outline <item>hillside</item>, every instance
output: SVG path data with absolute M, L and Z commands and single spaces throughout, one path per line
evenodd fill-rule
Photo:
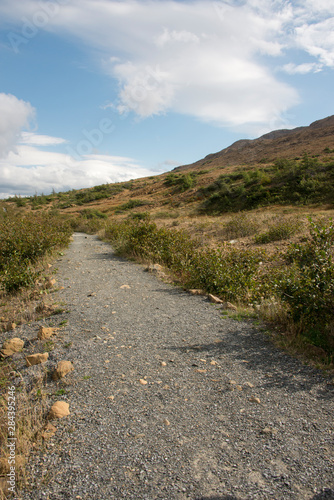
M 273 206 L 316 207 L 331 208 L 334 203 L 333 185 L 334 181 L 334 116 L 313 122 L 309 127 L 302 127 L 292 130 L 277 130 L 254 140 L 242 140 L 219 152 L 208 156 L 192 164 L 178 167 L 171 172 L 121 183 L 109 184 L 45 196 L 43 195 L 26 198 L 13 198 L 8 201 L 17 203 L 17 207 L 47 210 L 56 209 L 66 213 L 88 217 L 91 210 L 97 210 L 108 217 L 123 217 L 133 213 L 147 212 L 156 218 L 164 219 L 207 214 L 214 215 Z
M 327 148 L 334 149 L 334 115 L 325 118 L 314 122 L 310 126 L 300 127 L 290 130 L 285 129 L 273 131 L 253 140 L 240 140 L 228 147 L 214 154 L 210 154 L 203 159 L 189 165 L 178 167 L 174 170 L 179 171 L 202 167 L 208 164 L 212 166 L 221 165 L 253 164 L 257 162 L 267 163 L 273 161 L 277 158 L 290 158 L 299 157 L 306 152 L 310 155 L 321 155 Z

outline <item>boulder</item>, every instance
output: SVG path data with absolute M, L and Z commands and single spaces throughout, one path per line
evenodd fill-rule
M 55 283 L 56 285 L 56 280 L 54 278 L 50 278 L 46 281 L 45 288 L 47 288 L 48 289 L 54 287 Z

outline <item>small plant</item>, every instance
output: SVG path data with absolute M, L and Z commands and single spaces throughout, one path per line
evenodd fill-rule
M 55 345 L 53 341 L 50 340 L 45 343 L 44 343 L 43 347 L 45 352 L 51 352 L 54 348 Z
M 130 217 L 133 220 L 147 220 L 151 217 L 150 216 L 149 212 L 136 212 L 131 214 Z
M 15 197 L 15 202 L 17 206 L 18 207 L 22 207 L 26 206 L 26 201 L 20 197 Z
M 61 396 L 67 394 L 67 391 L 64 389 L 60 389 L 55 392 L 55 396 Z

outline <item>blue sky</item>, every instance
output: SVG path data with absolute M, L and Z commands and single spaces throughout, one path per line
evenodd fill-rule
M 334 77 L 334 0 L 216 0 L 179 1 L 167 0 L 0 0 L 0 197 L 66 190 L 157 174 L 194 161 L 220 150 L 241 138 L 255 138 L 271 130 L 307 125 L 316 120 L 334 114 L 333 89 Z

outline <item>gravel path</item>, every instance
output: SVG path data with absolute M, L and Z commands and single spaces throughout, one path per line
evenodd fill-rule
M 160 281 L 141 266 L 115 256 L 110 246 L 94 237 L 75 233 L 73 242 L 58 263 L 57 284 L 65 288 L 56 293 L 58 301 L 66 304 L 67 312 L 47 320 L 43 324 L 67 322 L 56 339 L 49 363 L 65 360 L 73 361 L 75 370 L 60 382 L 49 382 L 49 389 L 53 394 L 63 388 L 67 394 L 52 397 L 52 401 L 63 400 L 70 404 L 70 416 L 54 422 L 57 432 L 44 451 L 33 458 L 29 466 L 32 477 L 30 489 L 21 493 L 19 499 L 133 499 L 137 500 L 234 499 L 307 499 L 334 498 L 333 461 L 333 385 L 320 374 L 275 349 L 252 323 L 235 321 L 222 316 L 218 306 L 210 304 L 205 297 L 195 296 Z M 21 337 L 37 333 L 39 323 L 21 327 Z

